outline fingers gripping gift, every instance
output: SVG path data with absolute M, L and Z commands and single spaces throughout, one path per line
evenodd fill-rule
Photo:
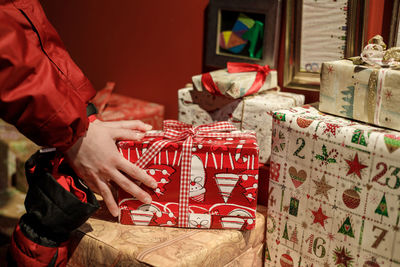
M 140 186 L 152 196 L 153 201 L 150 205 L 142 203 L 120 188 L 118 197 L 120 213 L 119 220 L 122 224 L 169 226 L 189 228 L 218 228 L 243 230 L 254 228 L 258 179 L 258 147 L 254 132 L 237 131 L 233 125 L 227 122 L 219 122 L 195 127 L 178 121 L 166 120 L 164 124 L 164 132 L 148 132 L 142 141 L 120 141 L 118 145 L 121 153 L 129 160 L 142 168 L 158 182 L 158 187 L 153 190 L 143 185 Z

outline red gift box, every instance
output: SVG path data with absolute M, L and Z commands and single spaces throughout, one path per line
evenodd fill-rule
M 153 200 L 152 204 L 143 204 L 119 187 L 118 200 L 120 212 L 119 221 L 123 224 L 168 226 L 190 228 L 212 228 L 245 230 L 254 228 L 257 199 L 258 175 L 258 147 L 254 132 L 245 132 L 237 131 L 233 125 L 227 122 L 219 122 L 195 127 L 176 121 L 164 121 L 164 132 L 150 132 L 140 141 L 119 141 L 118 146 L 124 157 L 142 168 L 158 182 L 158 187 L 154 190 L 142 185 L 140 186 L 151 195 Z
M 97 92 L 96 96 L 92 99 L 92 103 L 98 108 L 98 118 L 104 121 L 133 120 L 140 120 L 153 126 L 153 129 L 161 129 L 164 116 L 164 106 L 157 104 L 117 94 L 112 94 L 116 83 L 108 82 L 105 88 Z

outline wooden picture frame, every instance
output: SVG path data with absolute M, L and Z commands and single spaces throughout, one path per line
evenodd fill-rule
M 394 0 L 392 17 L 391 22 L 390 32 L 389 43 L 389 47 L 400 47 L 400 0 Z
M 211 0 L 208 7 L 205 48 L 205 65 L 209 67 L 225 68 L 228 61 L 239 62 L 254 63 L 262 65 L 268 65 L 275 70 L 277 66 L 280 24 L 281 0 Z M 259 32 L 257 42 L 249 39 L 242 31 L 243 28 L 237 27 L 237 21 L 244 21 L 248 18 L 259 25 L 263 24 L 262 29 L 256 28 L 256 24 L 246 24 L 249 28 L 247 34 L 251 32 Z M 235 29 L 240 29 L 240 31 L 232 31 Z M 246 18 L 243 20 L 238 18 Z
M 294 89 L 319 91 L 320 81 L 320 73 L 321 63 L 312 64 L 308 69 L 300 66 L 302 48 L 301 43 L 306 41 L 302 39 L 302 23 L 307 23 L 302 20 L 303 8 L 303 0 L 287 0 L 286 14 L 285 49 L 284 74 L 284 87 Z M 362 48 L 364 36 L 364 27 L 366 19 L 365 11 L 368 4 L 368 0 L 348 0 L 346 8 L 343 8 L 343 12 L 342 16 L 346 20 L 344 25 L 335 25 L 333 26 L 346 32 L 344 36 L 330 34 L 330 38 L 335 41 L 344 40 L 340 48 L 344 58 L 355 56 L 360 54 Z M 322 43 L 315 42 L 316 46 L 320 45 L 321 52 L 326 49 L 326 43 Z M 339 55 L 339 49 L 333 52 Z M 340 14 L 340 10 L 335 13 Z

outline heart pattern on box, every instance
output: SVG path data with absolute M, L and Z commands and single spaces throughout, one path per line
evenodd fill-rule
M 297 171 L 297 169 L 293 166 L 289 168 L 289 174 L 293 183 L 296 188 L 300 187 L 305 181 L 307 177 L 307 173 L 303 170 Z

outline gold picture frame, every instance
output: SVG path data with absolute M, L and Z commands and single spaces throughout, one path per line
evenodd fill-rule
M 399 15 L 400 9 L 400 1 L 398 0 L 394 0 L 392 17 L 391 22 L 390 32 L 389 41 L 389 47 L 399 47 L 400 45 L 400 13 Z
M 320 75 L 319 70 L 320 66 L 317 66 L 318 71 L 301 71 L 300 68 L 301 34 L 302 28 L 303 0 L 287 0 L 286 13 L 285 46 L 284 75 L 283 80 L 285 88 L 315 91 L 319 91 L 320 83 Z M 348 0 L 347 5 L 347 9 L 345 45 L 343 48 L 345 58 L 357 55 L 359 55 L 364 41 L 364 27 L 366 20 L 366 12 L 368 4 L 368 0 Z

